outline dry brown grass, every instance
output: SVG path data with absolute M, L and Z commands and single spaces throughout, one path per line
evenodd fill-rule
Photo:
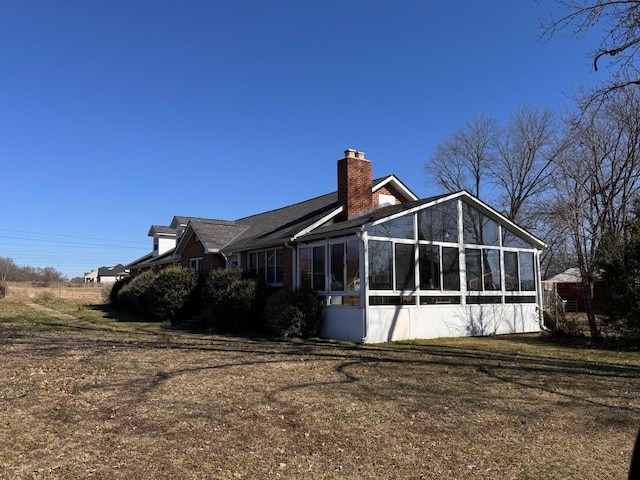
M 74 327 L 7 299 L 0 302 L 0 478 L 200 479 L 253 478 L 317 479 L 321 478 L 556 479 L 626 479 L 634 435 L 640 423 L 640 354 L 564 348 L 546 343 L 532 335 L 468 339 L 445 339 L 420 343 L 362 346 L 323 342 L 287 342 L 186 334 L 148 325 L 102 321 L 98 330 Z
M 59 283 L 46 287 L 33 285 L 31 282 L 7 282 L 6 298 L 14 300 L 31 300 L 46 303 L 55 301 L 60 299 L 67 300 L 71 300 L 80 303 L 101 303 L 110 290 L 111 285 L 91 284 L 75 285 Z

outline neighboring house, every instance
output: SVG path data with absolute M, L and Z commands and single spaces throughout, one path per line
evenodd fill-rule
M 552 292 L 561 298 L 566 312 L 586 312 L 586 305 L 580 270 L 579 268 L 570 268 L 544 281 L 543 283 L 545 291 Z M 597 282 L 593 288 L 593 299 L 595 310 L 599 312 L 603 311 L 603 294 L 601 286 Z
M 539 270 L 539 256 L 543 243 L 467 192 L 463 191 L 420 200 L 393 174 L 373 181 L 372 166 L 361 151 L 347 150 L 337 166 L 338 191 L 292 205 L 232 221 L 182 217 L 187 224 L 177 241 L 172 257 L 182 265 L 205 272 L 214 268 L 241 268 L 252 271 L 267 284 L 293 289 L 309 286 L 323 298 L 326 313 L 321 336 L 364 343 L 406 339 L 530 332 L 539 331 L 542 303 Z
M 129 270 L 121 264 L 119 264 L 113 267 L 102 267 L 87 273 L 85 273 L 84 278 L 85 283 L 93 283 L 110 284 L 114 283 L 118 280 L 129 275 Z
M 152 225 L 149 230 L 148 235 L 153 238 L 153 248 L 151 252 L 133 261 L 126 266 L 130 271 L 133 277 L 145 271 L 155 267 L 161 268 L 178 263 L 173 257 L 177 240 L 181 236 L 189 221 L 190 217 L 185 217 L 175 216 L 169 226 Z
M 89 272 L 84 273 L 84 283 L 97 283 L 98 269 L 94 269 Z

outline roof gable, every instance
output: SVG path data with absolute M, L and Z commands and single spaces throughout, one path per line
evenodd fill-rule
M 342 222 L 332 222 L 318 228 L 306 235 L 308 239 L 319 236 L 335 235 L 363 229 L 365 225 L 381 223 L 404 215 L 411 214 L 417 211 L 439 203 L 458 198 L 472 205 L 487 215 L 501 222 L 518 235 L 524 238 L 538 248 L 545 248 L 546 244 L 539 239 L 508 219 L 490 206 L 465 191 L 444 194 L 426 198 L 403 204 L 382 206 L 375 208 Z
M 403 196 L 405 201 L 415 201 L 419 199 L 411 190 L 394 175 L 389 175 L 373 181 L 372 193 L 386 186 L 391 187 L 396 191 Z

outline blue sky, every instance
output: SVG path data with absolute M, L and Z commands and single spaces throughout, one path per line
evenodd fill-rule
M 98 267 L 130 262 L 151 250 L 152 240 L 146 235 L 151 224 L 168 225 L 174 215 L 234 219 L 321 195 L 336 190 L 336 162 L 348 147 L 363 151 L 373 163 L 374 177 L 394 173 L 421 198 L 438 192 L 427 186 L 424 165 L 437 143 L 477 113 L 490 114 L 504 124 L 515 109 L 523 104 L 560 110 L 577 87 L 604 79 L 605 72 L 592 73 L 587 55 L 597 44 L 597 36 L 576 39 L 560 33 L 547 43 L 539 41 L 538 19 L 547 17 L 555 6 L 553 0 L 495 0 L 450 2 L 419 0 L 380 1 L 206 0 L 149 0 L 47 1 L 23 0 L 4 4 L 0 13 L 0 212 L 0 256 L 13 258 L 16 264 L 55 268 L 71 278 Z

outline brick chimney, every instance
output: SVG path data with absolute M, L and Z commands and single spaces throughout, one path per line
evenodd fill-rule
M 345 157 L 337 161 L 338 183 L 338 202 L 344 206 L 344 210 L 338 219 L 344 220 L 355 214 L 371 209 L 373 205 L 372 194 L 372 163 L 364 158 L 364 152 L 359 152 L 352 149 L 345 150 Z

